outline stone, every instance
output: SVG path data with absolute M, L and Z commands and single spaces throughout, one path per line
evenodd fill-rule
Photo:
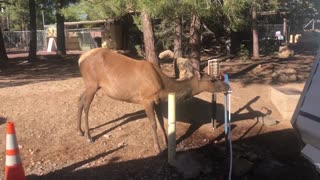
M 268 126 L 272 126 L 278 124 L 278 121 L 271 116 L 269 115 L 265 115 L 267 116 L 259 117 L 258 116 L 258 121 L 263 124 Z
M 280 46 L 279 48 L 278 57 L 281 59 L 286 59 L 294 55 L 294 51 L 287 46 L 289 45 L 284 45 L 286 46 Z
M 247 152 L 246 155 L 249 161 L 254 162 L 258 160 L 258 155 L 256 153 L 252 152 Z
M 272 77 L 273 82 L 287 83 L 288 82 L 296 82 L 298 79 L 297 75 L 297 71 L 295 69 L 289 68 L 288 69 L 284 69 L 276 70 L 273 72 Z
M 251 171 L 254 165 L 255 164 L 245 159 L 241 158 L 239 159 L 235 158 L 234 160 L 233 158 L 233 171 L 232 171 L 235 176 L 241 176 L 246 174 L 250 171 Z
M 191 67 L 190 60 L 186 58 L 177 58 L 177 66 L 179 70 L 179 79 L 184 79 L 192 77 L 193 75 Z
M 299 100 L 301 93 L 301 91 L 294 88 L 285 88 L 277 87 L 279 88 L 273 87 L 275 88 L 271 88 L 271 100 L 282 116 L 284 120 L 290 120 L 295 110 L 297 104 Z
M 193 152 L 183 152 L 185 153 L 178 154 L 176 159 L 175 166 L 178 172 L 182 174 L 185 179 L 195 178 L 201 173 L 202 173 L 206 174 L 211 172 L 212 171 L 212 167 L 209 161 L 200 154 Z
M 158 57 L 159 57 L 159 59 L 169 58 L 172 59 L 174 58 L 174 53 L 170 50 L 166 50 L 162 52 L 161 52 Z
M 118 148 L 121 147 L 127 146 L 128 145 L 124 142 L 122 142 L 117 145 Z
M 109 139 L 113 136 L 110 134 L 107 134 L 105 135 L 102 136 L 106 138 Z

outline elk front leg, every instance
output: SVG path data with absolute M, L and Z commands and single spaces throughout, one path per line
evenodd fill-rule
M 145 110 L 149 120 L 152 130 L 154 145 L 155 151 L 158 153 L 162 152 L 161 151 L 157 134 L 157 125 L 155 117 L 155 112 L 154 114 L 155 108 L 154 108 L 155 106 L 153 102 L 145 102 L 144 104 Z

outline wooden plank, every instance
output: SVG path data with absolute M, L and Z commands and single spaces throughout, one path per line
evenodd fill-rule
M 111 19 L 107 20 L 101 20 L 89 21 L 85 21 L 71 22 L 65 22 L 64 25 L 67 26 L 77 25 L 88 24 L 97 24 L 102 23 L 113 22 L 113 20 Z

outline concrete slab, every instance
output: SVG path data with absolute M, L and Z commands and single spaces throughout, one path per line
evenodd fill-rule
M 282 116 L 284 120 L 289 120 L 291 119 L 296 107 L 302 92 L 302 91 L 299 90 L 295 88 L 289 87 L 272 87 L 271 90 L 271 100 Z

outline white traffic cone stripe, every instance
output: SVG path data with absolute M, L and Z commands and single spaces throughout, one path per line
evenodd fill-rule
M 21 164 L 21 160 L 19 156 L 15 155 L 16 156 L 12 156 L 6 155 L 6 166 L 12 166 L 16 165 Z
M 9 150 L 13 150 L 18 148 L 17 142 L 15 134 L 7 134 L 6 139 L 6 143 L 7 141 L 6 145 L 6 149 Z

